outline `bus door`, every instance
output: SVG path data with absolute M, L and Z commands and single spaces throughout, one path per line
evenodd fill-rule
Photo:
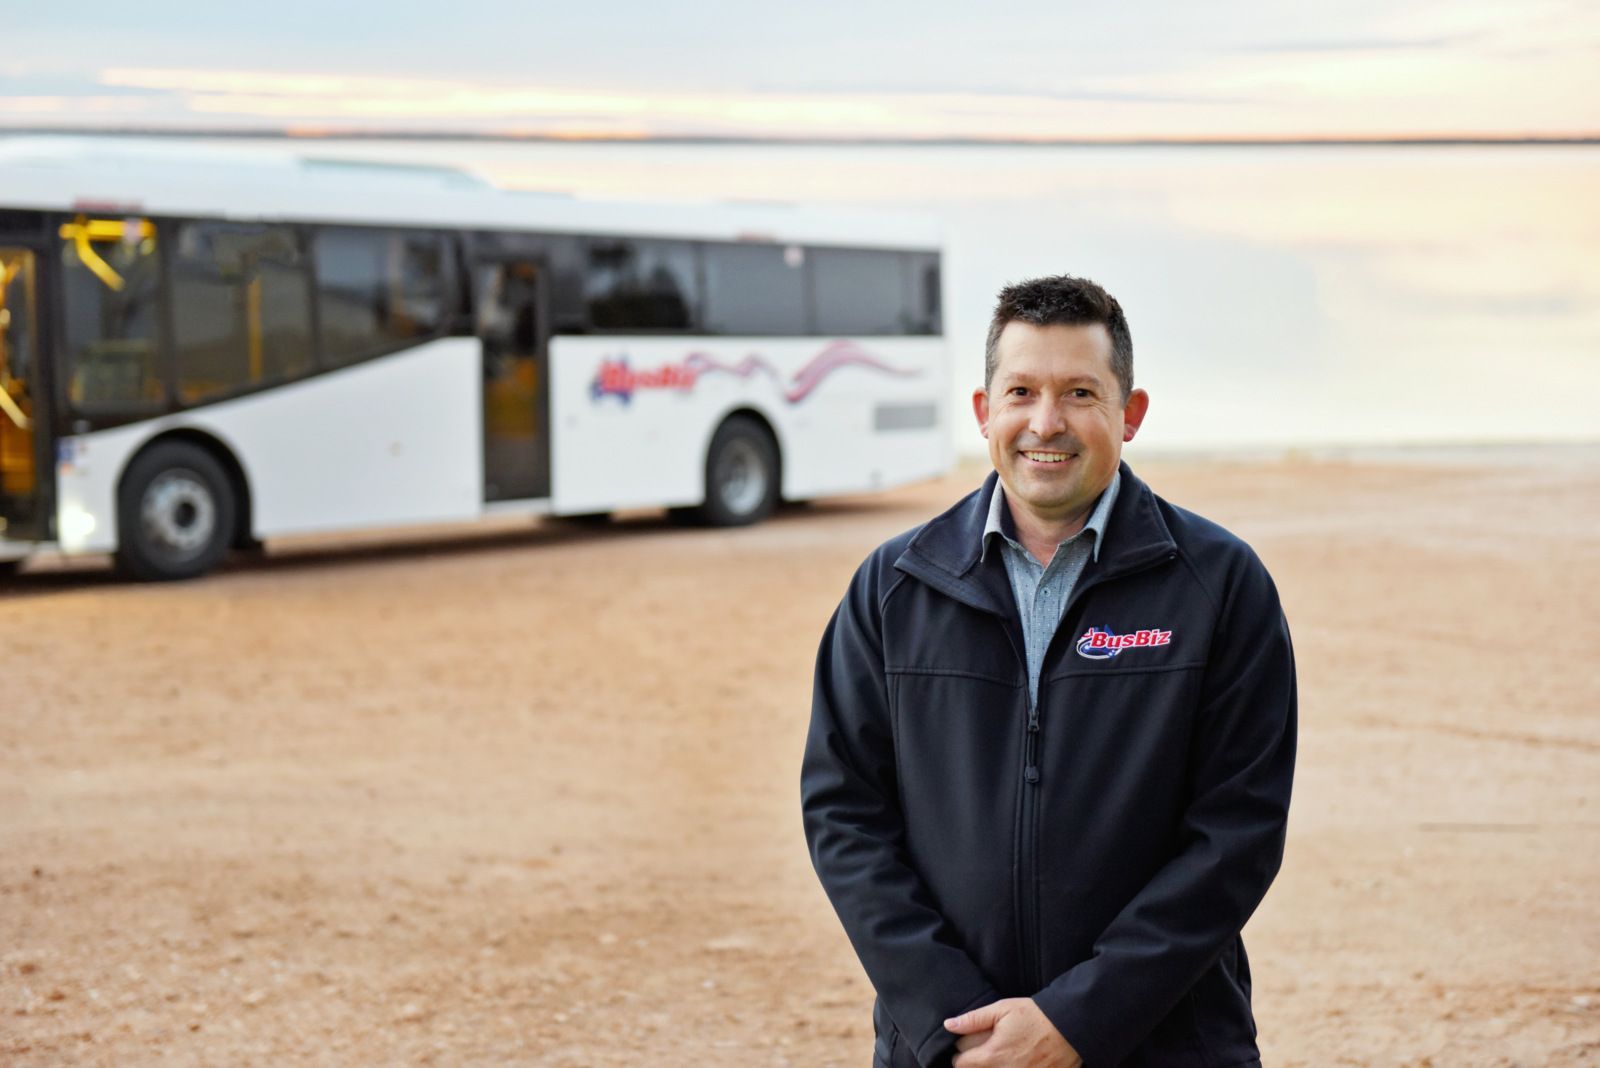
M 483 346 L 484 464 L 484 500 L 495 501 L 548 497 L 550 492 L 550 452 L 548 378 L 548 327 L 545 271 L 539 261 L 526 259 L 480 260 L 475 269 L 476 329 Z
M 49 536 L 46 494 L 48 478 L 41 477 L 41 471 L 54 472 L 42 459 L 48 449 L 48 417 L 39 375 L 41 353 L 39 303 L 41 294 L 37 250 L 6 243 L 0 238 L 0 537 L 16 540 L 46 540 Z

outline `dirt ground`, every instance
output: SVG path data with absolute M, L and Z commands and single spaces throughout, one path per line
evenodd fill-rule
M 96 564 L 33 567 L 0 594 L 5 673 L 0 755 L 0 1062 L 11 1064 L 861 1065 L 870 1060 L 869 988 L 808 865 L 796 804 L 814 644 L 856 564 L 875 543 L 943 507 L 971 486 L 971 470 L 938 484 L 791 510 L 761 527 L 733 532 L 682 530 L 642 515 L 596 530 L 527 520 L 464 532 L 293 544 L 195 583 L 119 585 Z M 1246 536 L 1277 576 L 1302 670 L 1301 752 L 1286 867 L 1248 930 L 1265 1058 L 1272 1065 L 1600 1065 L 1600 466 L 1591 453 L 1553 451 L 1465 464 L 1331 460 L 1138 462 L 1156 489 Z

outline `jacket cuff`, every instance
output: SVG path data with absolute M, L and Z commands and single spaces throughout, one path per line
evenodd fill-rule
M 945 1029 L 941 1022 L 916 1048 L 915 1054 L 918 1062 L 924 1068 L 932 1068 L 948 1059 L 959 1036 Z M 1001 996 L 996 992 L 990 989 L 957 1010 L 948 1014 L 946 1018 L 954 1017 L 977 1008 L 1000 1000 Z
M 1111 1037 L 1104 1028 L 1097 1028 L 1081 1000 L 1072 1000 L 1051 986 L 1033 995 L 1032 999 L 1051 1023 L 1075 1051 L 1086 1068 L 1118 1062 L 1121 1058 L 1114 1049 Z

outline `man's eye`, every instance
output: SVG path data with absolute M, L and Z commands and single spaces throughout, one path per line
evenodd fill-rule
M 1017 386 L 1012 388 L 1007 392 L 1013 396 L 1026 396 L 1028 392 L 1026 387 Z
M 1089 389 L 1084 388 L 1080 388 L 1072 390 L 1072 396 L 1077 399 L 1090 399 L 1093 395 Z

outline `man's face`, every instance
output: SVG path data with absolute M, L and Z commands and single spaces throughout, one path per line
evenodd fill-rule
M 1111 365 L 1111 340 L 1102 324 L 1037 326 L 1014 320 L 1006 325 L 997 342 L 998 364 L 990 387 L 973 392 L 974 412 L 1011 506 L 1045 523 L 1081 522 L 1118 469 L 1122 444 L 1132 439 L 1146 412 L 1149 397 L 1140 389 L 1124 399 Z

